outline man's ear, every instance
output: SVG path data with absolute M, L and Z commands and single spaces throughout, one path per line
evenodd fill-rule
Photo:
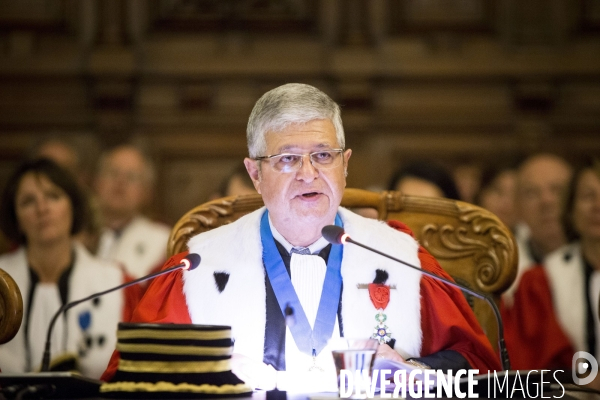
M 244 158 L 244 164 L 249 175 L 257 192 L 261 194 L 260 185 L 260 172 L 258 164 L 259 161 L 254 160 L 249 158 Z
M 348 167 L 349 158 L 351 157 L 352 151 L 351 149 L 347 149 L 343 154 L 344 172 L 344 176 L 347 177 L 348 173 L 347 169 Z
M 344 161 L 345 162 L 343 163 L 347 165 L 350 157 L 351 157 L 352 151 L 351 149 L 346 149 L 343 154 Z

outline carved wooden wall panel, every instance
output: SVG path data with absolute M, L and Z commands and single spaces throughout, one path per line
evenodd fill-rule
M 317 2 L 313 0 L 159 0 L 153 2 L 151 18 L 153 27 L 158 30 L 173 31 L 186 31 L 190 32 L 207 31 L 250 30 L 258 32 L 309 32 L 316 26 L 317 10 Z
M 600 31 L 600 6 L 599 2 L 592 0 L 580 0 L 580 6 L 578 15 L 580 24 L 579 28 L 584 32 L 596 32 Z
M 427 32 L 444 31 L 457 32 L 480 31 L 492 33 L 494 29 L 494 18 L 497 1 L 493 0 L 431 0 L 427 1 L 413 0 L 389 0 L 390 31 L 396 34 L 413 31 Z
M 315 84 L 341 103 L 349 147 L 354 148 L 348 184 L 355 187 L 383 187 L 397 164 L 411 157 L 436 158 L 452 166 L 466 159 L 484 163 L 491 159 L 543 150 L 554 150 L 576 161 L 582 154 L 600 153 L 600 8 L 595 0 L 309 0 L 88 0 L 7 0 L 0 3 L 0 137 L 0 158 L 8 171 L 37 139 L 50 132 L 95 132 L 102 144 L 111 145 L 133 137 L 142 137 L 158 158 L 160 182 L 182 179 L 175 174 L 182 162 L 197 161 L 189 168 L 200 173 L 211 156 L 225 167 L 244 156 L 245 125 L 252 105 L 263 92 L 285 82 L 298 81 Z M 191 201 L 158 192 L 158 213 L 172 218 Z M 204 190 L 189 189 L 189 199 L 208 193 L 220 174 L 208 167 L 208 173 L 197 178 Z M 14 137 L 26 138 L 16 147 Z
M 66 19 L 65 9 L 66 5 L 64 0 L 5 0 L 0 3 L 0 22 L 5 26 L 14 26 L 27 27 L 41 30 L 53 28 L 58 29 L 64 26 Z

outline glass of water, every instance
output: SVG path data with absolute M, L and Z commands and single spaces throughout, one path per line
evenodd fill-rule
M 377 340 L 370 338 L 366 339 L 346 338 L 336 338 L 330 340 L 329 343 L 335 363 L 340 397 L 361 398 L 366 398 L 367 391 L 371 389 L 371 374 L 377 348 L 379 344 Z

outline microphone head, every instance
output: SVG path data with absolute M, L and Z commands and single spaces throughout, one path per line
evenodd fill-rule
M 287 303 L 285 309 L 284 308 L 285 323 L 287 327 L 291 327 L 295 325 L 296 320 L 295 319 L 294 311 L 293 307 L 291 307 L 289 303 Z
M 284 308 L 284 313 L 286 317 L 291 316 L 293 316 L 294 312 L 293 306 L 292 308 L 289 303 L 287 303 L 285 309 Z
M 322 228 L 322 236 L 329 242 L 333 244 L 344 244 L 347 236 L 343 228 L 335 225 L 329 225 Z
M 184 269 L 189 271 L 193 270 L 198 267 L 199 263 L 200 265 L 201 258 L 199 254 L 193 253 L 189 253 L 181 262 L 186 264 L 186 267 Z

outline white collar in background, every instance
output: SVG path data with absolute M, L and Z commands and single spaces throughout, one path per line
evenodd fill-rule
M 289 254 L 293 247 L 297 247 L 288 242 L 277 230 L 274 226 L 269 215 L 268 218 L 271 231 L 274 238 L 277 241 L 283 246 Z M 308 247 L 312 255 L 316 254 L 318 255 L 321 250 L 326 247 L 329 243 L 324 237 L 320 237 L 317 241 L 310 245 Z

